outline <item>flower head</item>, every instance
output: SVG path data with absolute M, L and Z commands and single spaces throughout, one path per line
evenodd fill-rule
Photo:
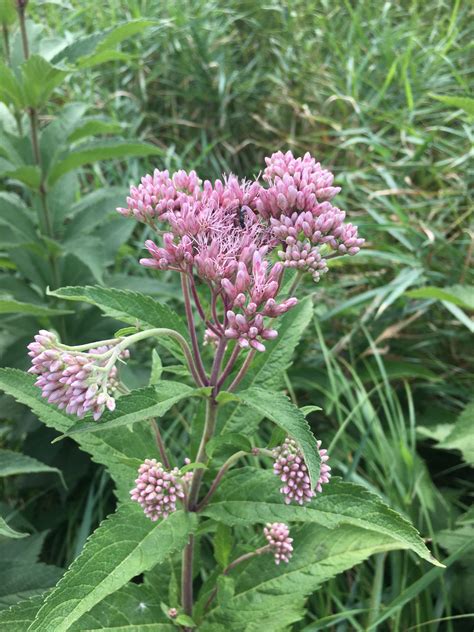
M 179 499 L 183 499 L 185 495 L 181 479 L 178 468 L 167 471 L 162 464 L 154 459 L 147 459 L 140 467 L 138 471 L 139 475 L 135 482 L 137 486 L 130 491 L 131 499 L 138 502 L 143 509 L 146 516 L 150 518 L 152 521 L 156 521 L 160 518 L 166 518 L 176 510 L 176 504 Z
M 325 449 L 320 449 L 321 441 L 318 440 L 317 445 L 321 460 L 321 465 L 320 476 L 314 490 L 311 486 L 311 483 L 307 467 L 302 453 L 295 440 L 287 437 L 282 445 L 273 450 L 274 464 L 273 468 L 275 474 L 279 476 L 284 485 L 280 488 L 280 492 L 285 496 L 285 503 L 289 504 L 292 502 L 302 505 L 305 503 L 310 502 L 317 492 L 322 493 L 322 485 L 329 482 L 331 469 L 327 462 L 329 458 Z
M 117 370 L 115 364 L 108 365 L 114 347 L 108 346 L 99 346 L 91 349 L 84 353 L 62 348 L 55 334 L 41 329 L 34 341 L 28 345 L 29 354 L 32 359 L 32 366 L 28 372 L 39 376 L 34 384 L 42 390 L 42 396 L 70 414 L 75 414 L 80 418 L 84 417 L 88 412 L 92 412 L 94 420 L 98 420 L 106 408 L 112 411 L 116 408 L 114 395 L 118 385 Z M 129 357 L 129 350 L 123 350 L 116 357 L 124 359 Z
M 142 178 L 138 187 L 131 186 L 126 208 L 117 208 L 118 212 L 125 216 L 134 216 L 138 221 L 145 222 L 152 220 L 165 218 L 167 213 L 178 209 L 187 201 L 197 198 L 200 193 L 200 181 L 194 171 L 187 173 L 183 171 L 179 171 L 170 177 L 167 170 L 163 171 L 155 169 L 152 175 L 147 175 Z
M 293 547 L 292 545 L 293 539 L 289 537 L 289 529 L 287 525 L 283 523 L 267 523 L 264 529 L 264 534 L 267 540 L 268 544 L 274 555 L 276 565 L 283 561 L 283 562 L 288 563 L 292 555 Z

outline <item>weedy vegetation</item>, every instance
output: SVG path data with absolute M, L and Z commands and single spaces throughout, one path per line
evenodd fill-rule
M 0 70 L 0 356 L 0 479 L 0 629 L 10 632 L 65 630 L 209 630 L 460 631 L 472 629 L 474 419 L 472 345 L 474 326 L 472 163 L 474 100 L 472 93 L 473 12 L 469 2 L 438 0 L 396 2 L 201 0 L 106 2 L 0 0 L 2 35 Z M 151 271 L 138 264 L 147 240 L 159 241 L 153 224 L 116 213 L 145 172 L 186 169 L 212 181 L 229 172 L 253 180 L 266 168 L 264 158 L 279 149 L 301 157 L 308 151 L 335 174 L 336 200 L 367 241 L 356 257 L 334 257 L 317 284 L 306 274 L 297 288 L 299 304 L 274 320 L 279 337 L 264 342 L 267 351 L 256 354 L 246 376 L 227 393 L 248 351 L 243 350 L 217 392 L 209 371 L 215 350 L 211 341 L 201 349 L 207 382 L 185 354 L 196 352 L 187 330 L 189 301 L 174 270 Z M 39 330 L 52 331 L 64 349 L 106 340 L 105 364 L 117 345 L 154 329 L 176 330 L 181 338 L 147 338 L 119 361 L 120 395 L 99 421 L 79 421 L 72 415 L 43 399 L 30 374 L 27 347 Z M 284 442 L 286 434 L 297 440 L 314 485 L 321 465 L 315 436 L 330 456 L 332 479 L 305 507 L 284 504 L 268 453 Z M 129 497 L 140 465 L 154 457 L 171 471 L 184 495 L 153 523 Z M 220 396 L 217 433 L 201 451 L 205 413 Z M 272 563 L 277 539 L 294 547 L 288 563 Z M 213 313 L 204 283 L 194 288 L 205 314 Z M 286 270 L 279 301 L 285 299 L 294 277 Z M 250 216 L 240 208 L 234 227 L 243 229 Z M 109 402 L 92 393 L 99 415 Z M 200 346 L 206 328 L 197 326 Z M 204 503 L 217 475 L 219 484 Z

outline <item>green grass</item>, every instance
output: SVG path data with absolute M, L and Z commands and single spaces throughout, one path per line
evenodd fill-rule
M 304 291 L 315 292 L 315 320 L 288 378 L 299 404 L 319 403 L 325 411 L 310 416 L 315 431 L 330 448 L 334 472 L 374 490 L 415 524 L 440 558 L 450 560 L 446 571 L 430 570 L 403 551 L 380 555 L 327 584 L 309 600 L 307 618 L 301 630 L 459 631 L 472 629 L 472 565 L 472 556 L 459 546 L 462 517 L 472 497 L 472 471 L 457 452 L 438 449 L 434 440 L 440 424 L 451 424 L 472 396 L 472 261 L 474 250 L 472 219 L 472 116 L 456 102 L 436 97 L 472 97 L 474 15 L 469 2 L 433 0 L 416 2 L 336 1 L 255 2 L 251 0 L 142 1 L 97 3 L 86 0 L 69 9 L 40 3 L 31 10 L 53 32 L 90 33 L 129 18 L 154 17 L 158 25 L 121 47 L 129 56 L 127 63 L 115 61 L 86 72 L 66 89 L 65 99 L 86 99 L 93 108 L 120 123 L 131 138 L 138 135 L 163 149 L 163 158 L 148 161 L 97 165 L 83 174 L 82 190 L 130 183 L 152 167 L 196 168 L 202 177 L 216 178 L 229 169 L 245 177 L 259 173 L 265 154 L 290 147 L 296 154 L 309 151 L 334 171 L 342 192 L 336 199 L 367 238 L 367 246 L 356 258 L 337 263 L 317 288 L 306 282 Z M 104 513 L 106 481 L 81 462 L 89 486 L 86 492 L 72 488 L 68 502 L 71 518 L 52 525 L 48 556 L 57 563 L 72 559 Z M 138 228 L 116 262 L 116 272 L 136 270 L 135 248 L 140 248 L 146 234 Z M 408 294 L 424 287 L 439 287 L 458 296 L 458 303 Z M 179 445 L 180 419 L 175 419 L 169 433 Z

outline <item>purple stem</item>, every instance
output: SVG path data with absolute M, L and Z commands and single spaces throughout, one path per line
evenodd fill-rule
M 196 308 L 203 322 L 206 322 L 206 319 L 204 311 L 198 295 L 196 286 L 194 278 L 191 273 L 189 276 L 189 284 Z
M 222 466 L 218 472 L 211 486 L 206 495 L 202 500 L 196 507 L 196 512 L 200 512 L 210 501 L 222 479 L 228 470 L 236 463 L 238 459 L 248 455 L 250 453 L 243 451 L 239 451 L 230 457 Z
M 234 568 L 238 565 L 243 562 L 251 559 L 264 553 L 272 552 L 270 545 L 266 545 L 254 551 L 244 554 L 236 559 L 227 566 L 224 570 L 222 574 L 226 575 Z M 217 586 L 216 586 L 210 596 L 205 606 L 205 610 L 207 610 L 216 596 L 217 594 Z
M 255 355 L 256 352 L 253 348 L 248 354 L 246 358 L 238 372 L 236 376 L 230 385 L 226 390 L 230 392 L 234 391 L 244 377 Z
M 220 389 L 227 378 L 230 374 L 234 366 L 238 356 L 242 348 L 237 344 L 236 344 L 228 361 L 218 381 L 218 388 Z
M 193 577 L 192 569 L 193 563 L 194 537 L 193 535 L 189 535 L 188 543 L 183 551 L 182 566 L 182 579 L 181 592 L 182 604 L 185 614 L 191 617 L 192 616 L 193 602 L 193 587 L 192 583 Z
M 188 286 L 186 279 L 186 273 L 181 273 L 181 282 L 185 307 L 186 315 L 188 323 L 188 327 L 191 339 L 194 359 L 195 366 L 198 374 L 201 379 L 203 384 L 207 386 L 209 383 L 202 361 L 199 349 L 192 310 Z
M 161 460 L 163 465 L 166 469 L 170 469 L 171 465 L 167 455 L 165 445 L 162 437 L 157 423 L 155 419 L 150 419 L 150 422 L 154 431 L 155 436 L 158 449 L 159 449 Z

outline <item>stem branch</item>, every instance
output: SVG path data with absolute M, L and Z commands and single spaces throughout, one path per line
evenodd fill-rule
M 209 490 L 206 495 L 196 507 L 196 512 L 200 512 L 210 501 L 222 479 L 228 470 L 241 458 L 248 455 L 250 453 L 243 451 L 239 451 L 230 457 L 222 466 L 218 472 Z

